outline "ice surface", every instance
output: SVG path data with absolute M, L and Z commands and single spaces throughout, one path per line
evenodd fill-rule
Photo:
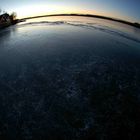
M 109 140 L 125 138 L 126 139 L 135 139 L 140 138 L 138 131 L 140 120 L 140 94 L 140 45 L 139 30 L 133 29 L 129 26 L 108 23 L 105 21 L 90 18 L 78 19 L 74 18 L 70 19 L 51 19 L 37 21 L 31 21 L 10 27 L 0 31 L 0 138 L 11 139 L 48 139 L 53 140 L 62 139 L 69 140 L 86 139 Z
M 114 35 L 119 36 L 125 38 L 129 40 L 136 41 L 134 42 L 140 43 L 140 39 L 138 37 L 134 37 L 131 35 L 126 33 L 119 30 L 114 29 L 107 26 L 104 26 L 100 24 L 91 23 L 87 23 L 72 21 L 74 22 L 64 21 L 53 21 L 55 22 L 47 21 L 43 21 L 39 22 L 31 22 L 23 24 L 21 25 L 23 26 L 30 25 L 34 26 L 41 25 L 41 26 L 46 25 L 46 26 L 51 25 L 68 25 L 82 27 L 88 29 L 90 29 L 90 31 L 93 27 L 93 30 L 97 30 L 108 33 Z M 139 30 L 138 28 L 137 30 Z

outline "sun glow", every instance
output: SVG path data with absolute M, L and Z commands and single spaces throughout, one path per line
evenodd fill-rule
M 39 5 L 30 5 L 21 7 L 14 10 L 13 11 L 17 12 L 17 18 L 21 19 L 22 18 L 38 16 L 44 15 L 55 14 L 68 14 L 72 13 L 83 14 L 92 14 L 105 16 L 112 17 L 119 17 L 121 16 L 117 14 L 119 13 L 113 13 L 113 14 L 107 11 L 105 13 L 102 9 L 98 10 L 98 7 L 94 7 L 94 10 L 88 9 L 90 10 L 88 10 L 83 7 L 81 8 L 82 7 L 68 6 L 62 5 L 56 4 L 58 5 L 50 4 L 41 4 Z M 125 19 L 127 19 L 126 16 Z M 129 18 L 128 19 L 129 21 Z
M 32 16 L 36 16 L 48 14 L 53 14 L 61 12 L 60 11 L 64 12 L 64 10 L 61 6 L 61 8 L 57 6 L 53 5 L 35 5 L 33 6 L 29 6 L 23 7 L 19 9 L 16 9 L 16 10 L 18 14 L 18 18 L 23 18 Z
M 37 16 L 45 15 L 54 14 L 64 14 L 77 13 L 92 14 L 90 13 L 94 14 L 94 12 L 89 11 L 85 10 L 81 10 L 81 8 L 73 7 L 67 6 L 67 7 L 63 5 L 50 5 L 46 4 L 48 5 L 37 5 L 22 7 L 18 8 L 15 10 L 17 13 L 17 15 L 19 19 L 22 18 Z

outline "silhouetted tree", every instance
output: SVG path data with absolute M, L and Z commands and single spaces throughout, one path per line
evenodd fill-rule
M 10 16 L 11 23 L 14 24 L 16 23 L 16 19 L 17 15 L 16 12 L 12 12 L 12 14 Z
M 8 13 L 6 11 L 0 8 L 0 14 Z
M 16 12 L 12 12 L 12 14 L 10 16 L 11 20 L 16 20 L 17 15 Z

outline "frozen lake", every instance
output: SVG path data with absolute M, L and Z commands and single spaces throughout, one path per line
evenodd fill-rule
M 139 129 L 140 125 L 140 36 L 140 29 L 120 23 L 101 19 L 82 17 L 68 17 L 50 17 L 26 20 L 28 21 L 0 30 L 0 138 L 15 139 L 32 139 L 53 140 L 78 140 L 85 139 L 109 140 L 125 138 L 126 139 L 135 139 L 140 138 Z

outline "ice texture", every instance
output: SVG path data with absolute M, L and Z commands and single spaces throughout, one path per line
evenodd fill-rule
M 94 20 L 83 19 L 76 21 L 76 19 L 68 20 L 46 21 L 38 21 L 24 23 L 0 30 L 0 139 L 17 139 L 30 140 L 34 139 L 49 140 L 85 140 L 89 139 L 102 140 L 118 140 L 122 138 L 130 140 L 140 140 L 140 135 L 139 131 L 140 123 L 140 50 L 140 46 L 139 29 L 134 29 L 135 33 L 126 32 L 115 25 L 115 27 L 104 24 L 104 20 L 99 21 Z M 131 27 L 125 26 L 126 30 Z

